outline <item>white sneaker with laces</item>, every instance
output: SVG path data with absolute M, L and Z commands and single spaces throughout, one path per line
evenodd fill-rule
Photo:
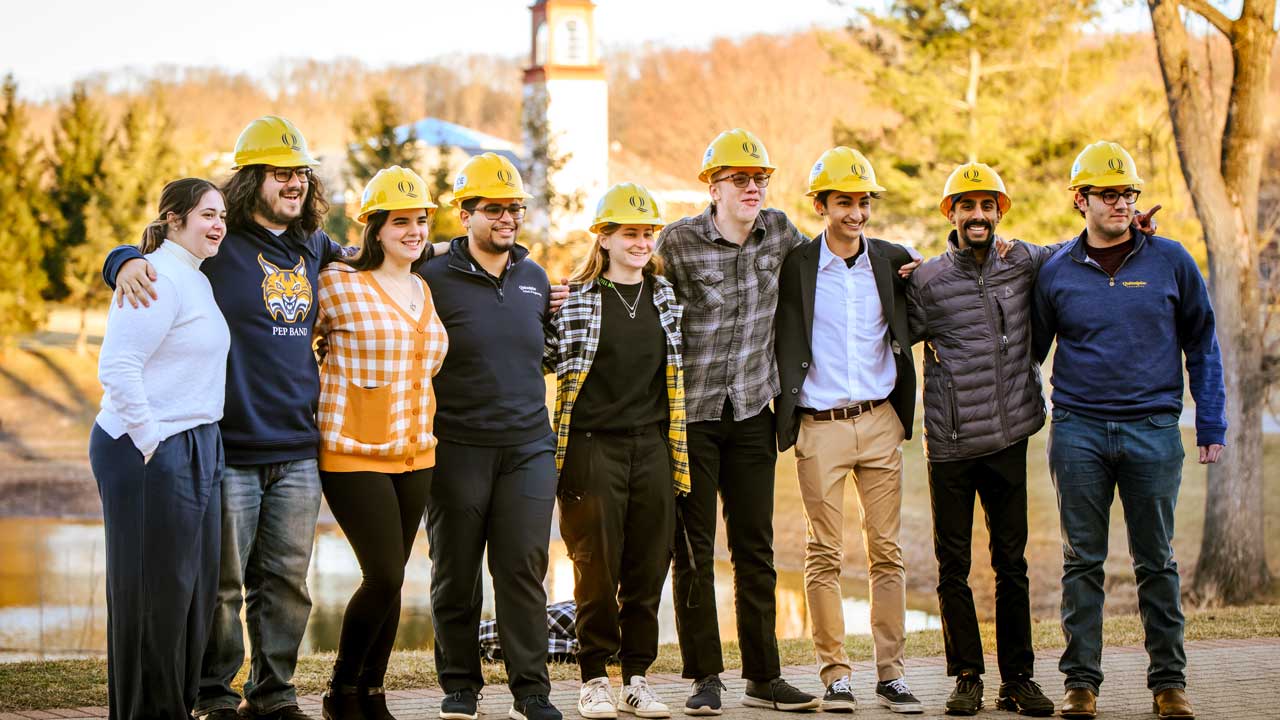
M 611 692 L 609 678 L 607 676 L 594 678 L 583 684 L 580 690 L 577 708 L 580 715 L 584 718 L 595 720 L 611 720 L 617 718 L 617 712 Z
M 622 686 L 618 708 L 620 712 L 633 714 L 639 718 L 670 718 L 671 714 L 668 706 L 661 702 L 657 695 L 649 685 L 646 678 L 642 676 L 632 676 L 629 684 Z

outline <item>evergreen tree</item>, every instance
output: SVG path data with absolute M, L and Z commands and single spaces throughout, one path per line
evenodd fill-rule
M 17 98 L 17 85 L 11 73 L 5 77 L 0 95 L 3 99 L 0 108 L 0 256 L 5 259 L 0 265 L 0 340 L 6 343 L 17 333 L 33 331 L 44 319 L 43 292 L 49 283 L 41 262 L 48 246 L 48 232 L 40 220 L 45 197 L 39 186 L 39 165 L 36 158 L 37 148 L 27 139 L 27 118 L 23 107 Z
M 361 188 L 380 170 L 395 165 L 414 169 L 418 158 L 416 133 L 411 125 L 402 133 L 396 130 L 402 123 L 400 109 L 384 90 L 374 94 L 368 111 L 355 114 L 351 120 L 350 129 L 354 141 L 348 150 L 348 164 L 353 184 Z
M 52 181 L 49 196 L 53 212 L 50 219 L 55 242 L 45 257 L 44 267 L 49 277 L 50 285 L 47 296 L 55 300 L 68 300 L 82 306 L 88 285 L 87 268 L 71 267 L 73 250 L 86 242 L 110 239 L 110 228 L 104 224 L 97 199 L 102 192 L 105 175 L 104 162 L 108 139 L 105 119 L 92 101 L 83 85 L 76 85 L 68 101 L 59 111 L 52 151 L 48 158 L 49 170 Z

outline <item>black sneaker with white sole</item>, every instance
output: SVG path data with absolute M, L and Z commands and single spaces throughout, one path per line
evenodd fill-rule
M 915 714 L 924 712 L 923 705 L 911 692 L 904 679 L 900 678 L 894 680 L 877 682 L 876 693 L 879 704 L 888 708 L 895 713 Z
M 511 708 L 508 713 L 509 720 L 563 720 L 562 714 L 550 701 L 546 695 L 530 695 L 523 698 L 514 700 Z
M 857 701 L 852 691 L 851 678 L 846 675 L 835 679 L 827 688 L 821 703 L 821 710 L 828 712 L 854 712 L 857 708 Z
M 463 688 L 447 694 L 441 701 L 439 716 L 442 720 L 477 720 L 477 702 L 480 696 L 477 692 L 469 688 Z
M 713 716 L 722 714 L 721 692 L 726 689 L 718 675 L 709 675 L 693 682 L 690 695 L 685 704 L 684 713 L 691 716 Z
M 821 700 L 817 697 L 796 688 L 779 677 L 766 682 L 759 682 L 748 680 L 742 702 L 745 706 L 786 711 L 816 710 L 821 704 Z

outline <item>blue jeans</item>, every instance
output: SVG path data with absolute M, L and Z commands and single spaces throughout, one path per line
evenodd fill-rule
M 203 715 L 216 709 L 237 708 L 240 698 L 230 684 L 244 662 L 245 652 L 240 614 L 243 593 L 251 652 L 249 676 L 244 685 L 244 698 L 255 713 L 266 714 L 297 703 L 296 691 L 291 681 L 312 604 L 306 582 L 314 541 L 316 522 L 322 496 L 316 459 L 252 466 L 227 466 L 223 476 L 222 507 L 222 553 L 217 603 L 203 665 L 195 714 Z
M 1104 589 L 1104 562 L 1107 556 L 1110 509 L 1117 488 L 1121 499 L 1136 578 L 1139 606 L 1149 658 L 1147 685 L 1153 691 L 1185 687 L 1184 617 L 1180 605 L 1180 581 L 1173 551 L 1174 516 L 1184 455 L 1177 414 L 1163 413 L 1132 421 L 1107 421 L 1087 417 L 1055 407 L 1049 443 L 1049 464 L 1058 499 L 1064 555 L 1062 622 L 1067 647 L 1059 663 L 1067 688 L 1087 688 L 1097 692 L 1103 679 L 1101 666 Z

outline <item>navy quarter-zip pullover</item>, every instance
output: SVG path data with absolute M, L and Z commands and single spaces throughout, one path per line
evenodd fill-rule
M 1159 413 L 1181 413 L 1183 394 L 1183 355 L 1196 409 L 1197 446 L 1226 443 L 1225 392 L 1221 356 L 1215 332 L 1214 313 L 1202 275 L 1190 254 L 1178 242 L 1134 231 L 1134 249 L 1112 276 L 1087 255 L 1084 232 L 1043 265 L 1035 287 L 1033 311 L 1033 356 L 1036 362 L 1043 362 L 1056 335 L 1057 343 L 1052 376 L 1052 404 L 1085 416 L 1106 420 L 1133 420 Z

